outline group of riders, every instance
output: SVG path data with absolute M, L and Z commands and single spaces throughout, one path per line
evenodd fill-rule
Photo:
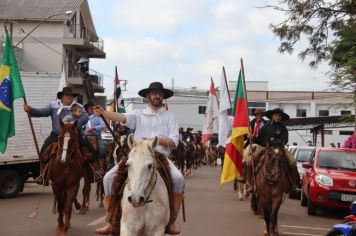
M 110 217 L 112 205 L 121 203 L 113 202 L 113 183 L 118 173 L 119 162 L 105 174 L 102 170 L 103 164 L 95 165 L 106 157 L 104 143 L 101 137 L 101 133 L 107 127 L 103 119 L 119 122 L 133 131 L 134 139 L 138 141 L 145 139 L 157 137 L 159 142 L 154 151 L 165 156 L 169 164 L 169 170 L 172 182 L 171 210 L 170 219 L 165 231 L 168 234 L 180 234 L 179 230 L 175 223 L 182 203 L 185 184 L 183 175 L 170 158 L 172 150 L 177 148 L 180 144 L 189 143 L 197 146 L 201 145 L 201 132 L 192 133 L 193 128 L 188 128 L 185 133 L 178 125 L 178 121 L 174 114 L 163 107 L 163 99 L 167 99 L 173 96 L 173 91 L 163 87 L 161 82 L 153 82 L 146 88 L 139 91 L 139 95 L 149 101 L 147 107 L 141 110 L 134 110 L 124 114 L 107 111 L 100 106 L 89 103 L 83 106 L 74 100 L 78 95 L 69 87 L 64 87 L 62 91 L 57 93 L 57 101 L 52 102 L 44 108 L 36 108 L 26 105 L 23 109 L 33 117 L 51 117 L 52 123 L 52 131 L 42 145 L 40 165 L 41 175 L 35 180 L 39 184 L 48 185 L 47 174 L 49 159 L 54 158 L 49 155 L 59 139 L 60 127 L 60 121 L 67 122 L 77 122 L 77 126 L 81 133 L 79 140 L 81 154 L 87 162 L 97 181 L 103 181 L 104 191 L 104 205 L 108 219 Z M 282 122 L 290 117 L 278 108 L 265 112 L 257 108 L 254 113 L 255 119 L 251 121 L 251 132 L 246 138 L 246 147 L 252 142 L 263 147 L 259 152 L 253 154 L 253 158 L 259 158 L 265 152 L 266 148 L 275 146 L 284 147 L 288 142 L 288 131 Z M 288 167 L 291 174 L 290 187 L 294 187 L 296 182 L 297 170 L 295 159 L 287 150 L 283 149 L 288 160 Z M 243 179 L 253 185 L 254 181 L 252 167 L 253 161 L 251 157 L 246 160 Z M 100 234 L 112 234 L 113 226 L 109 223 L 95 231 Z M 213 136 L 209 142 L 215 147 L 218 142 L 217 137 Z M 93 148 L 90 138 L 94 138 L 98 144 L 97 148 Z M 265 115 L 270 121 L 263 120 Z

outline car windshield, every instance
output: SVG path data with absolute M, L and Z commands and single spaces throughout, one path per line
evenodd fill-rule
M 299 150 L 298 150 L 296 158 L 297 162 L 308 162 L 314 150 L 315 149 L 301 149 Z
M 347 152 L 329 151 L 325 151 L 321 150 L 319 156 L 317 166 L 317 167 L 334 169 L 347 170 L 356 171 L 356 152 Z

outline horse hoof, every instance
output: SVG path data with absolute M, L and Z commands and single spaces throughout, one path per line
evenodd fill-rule
M 81 204 L 77 202 L 74 202 L 74 206 L 76 210 L 82 209 L 81 208 Z
M 239 201 L 243 201 L 244 200 L 243 197 L 238 197 Z
M 82 214 L 86 214 L 86 210 L 84 209 L 80 209 L 79 214 L 84 215 Z
M 258 214 L 257 217 L 257 219 L 264 219 L 263 215 L 262 214 Z
M 99 208 L 103 208 L 104 206 L 103 202 L 100 202 L 98 205 Z

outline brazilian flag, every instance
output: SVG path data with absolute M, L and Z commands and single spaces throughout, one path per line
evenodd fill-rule
M 25 95 L 20 75 L 20 73 L 16 59 L 9 36 L 6 30 L 6 36 L 5 45 L 3 49 L 2 61 L 0 69 L 0 152 L 3 153 L 6 151 L 7 143 L 7 139 L 15 135 L 15 129 L 14 108 L 13 104 L 15 99 L 24 97 Z

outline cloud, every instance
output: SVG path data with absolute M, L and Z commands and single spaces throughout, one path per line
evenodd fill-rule
M 129 1 L 108 1 L 110 12 L 106 14 L 94 14 L 94 24 L 104 22 L 103 16 L 111 20 L 111 29 L 98 36 L 104 38 L 107 60 L 94 60 L 91 65 L 95 69 L 106 74 L 113 74 L 114 65 L 118 65 L 120 69 L 120 76 L 129 81 L 128 88 L 131 94 L 135 94 L 141 88 L 154 80 L 162 81 L 166 85 L 170 85 L 171 78 L 175 78 L 175 86 L 180 87 L 191 87 L 195 86 L 202 89 L 208 89 L 211 75 L 214 79 L 215 83 L 219 84 L 222 65 L 226 66 L 228 80 L 236 80 L 240 66 L 240 57 L 244 59 L 246 70 L 246 76 L 248 80 L 269 81 L 269 88 L 283 90 L 312 90 L 316 88 L 326 89 L 326 80 L 322 72 L 327 71 L 328 65 L 323 65 L 317 70 L 312 70 L 298 58 L 297 54 L 287 55 L 278 54 L 279 41 L 273 35 L 269 27 L 270 23 L 278 23 L 283 19 L 282 15 L 271 9 L 259 9 L 255 6 L 261 6 L 269 1 L 231 0 L 220 1 L 188 0 L 173 1 L 165 0 L 153 0 L 149 2 L 141 0 Z M 96 25 L 96 29 L 101 29 L 101 25 Z M 307 45 L 302 41 L 301 46 Z
M 206 1 L 200 0 L 196 0 L 192 1 L 188 0 L 173 1 L 167 0 L 152 0 L 148 2 L 144 0 L 132 0 L 128 1 L 117 1 L 113 6 L 111 14 L 111 18 L 115 25 L 135 31 L 145 32 L 174 33 L 177 29 L 179 25 L 185 22 L 189 22 L 190 20 L 197 19 L 200 15 L 199 8 L 207 4 Z

